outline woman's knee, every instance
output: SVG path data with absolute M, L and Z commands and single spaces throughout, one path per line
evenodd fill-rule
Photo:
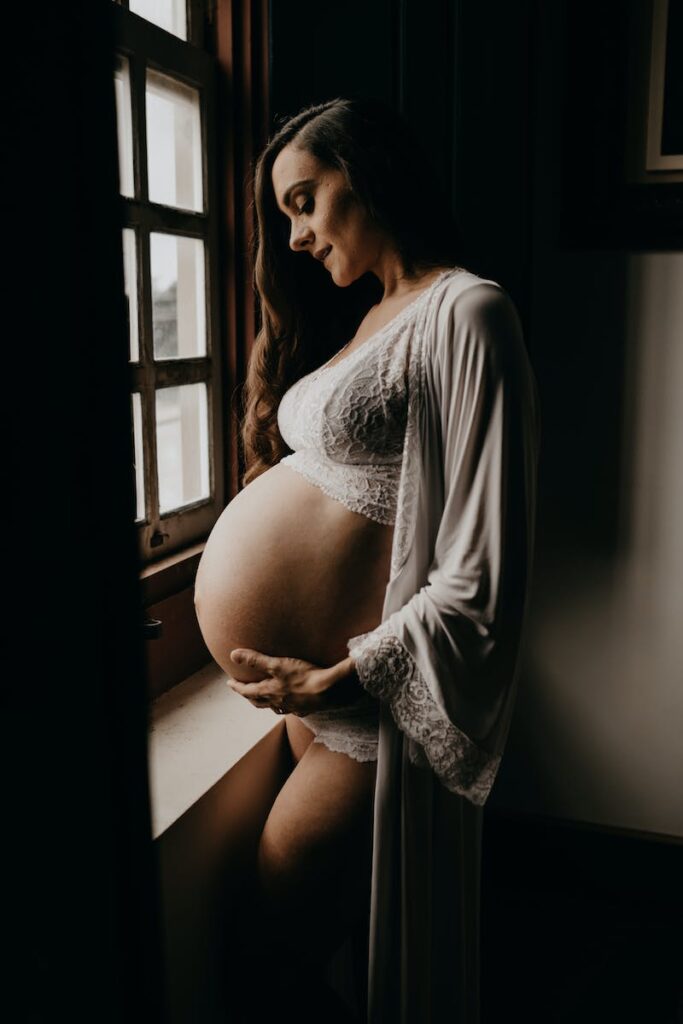
M 305 877 L 305 859 L 296 843 L 292 844 L 289 837 L 282 831 L 267 821 L 258 844 L 256 865 L 259 894 L 265 908 L 269 908 L 275 913 L 286 909 L 287 903 L 295 899 L 302 881 Z
M 288 820 L 280 808 L 273 808 L 265 824 L 259 840 L 256 862 L 258 886 L 263 905 L 275 915 L 289 912 L 299 903 L 317 896 L 334 867 L 327 852 L 325 837 L 320 835 L 311 819 L 297 815 Z
M 276 912 L 285 912 L 303 901 L 330 898 L 330 885 L 338 892 L 343 879 L 350 876 L 352 886 L 355 873 L 365 874 L 370 865 L 374 782 L 373 766 L 350 761 L 345 755 L 329 751 L 316 743 L 305 754 L 290 775 L 273 805 L 260 837 L 257 854 L 257 875 L 262 898 Z

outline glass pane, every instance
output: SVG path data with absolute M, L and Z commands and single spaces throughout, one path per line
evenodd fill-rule
M 142 434 L 142 418 L 141 397 L 140 393 L 136 392 L 131 395 L 132 403 L 133 432 L 134 446 L 134 477 L 136 500 L 136 522 L 145 519 L 144 471 L 144 464 Z
M 136 362 L 140 360 L 139 348 L 137 288 L 137 271 L 135 233 L 133 228 L 123 228 L 124 279 L 124 286 L 128 312 L 130 360 Z
M 120 193 L 128 197 L 134 197 L 133 150 L 132 118 L 131 105 L 129 60 L 125 57 L 116 53 L 115 74 L 115 86 Z
M 187 21 L 185 0 L 129 0 L 129 10 L 184 40 L 187 40 Z
M 157 451 L 160 513 L 164 513 L 209 495 L 209 463 L 208 440 L 207 391 L 205 382 L 161 389 L 156 392 Z
M 203 210 L 201 128 L 199 91 L 149 68 L 146 77 L 146 107 L 149 199 L 154 202 L 199 212 Z
M 206 315 L 204 261 L 204 240 L 162 233 L 150 233 L 150 259 L 152 283 L 154 358 L 159 360 L 177 358 L 202 356 L 206 354 Z

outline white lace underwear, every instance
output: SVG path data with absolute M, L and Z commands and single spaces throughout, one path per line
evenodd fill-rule
M 315 735 L 314 742 L 322 743 L 330 750 L 344 753 L 358 761 L 366 761 L 377 760 L 378 752 L 379 717 L 379 701 L 365 692 L 354 704 L 304 716 L 301 720 Z

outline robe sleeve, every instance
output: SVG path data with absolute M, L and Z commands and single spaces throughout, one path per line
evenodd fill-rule
M 349 639 L 347 646 L 361 684 L 372 695 L 387 703 L 397 726 L 419 750 L 410 761 L 431 767 L 444 786 L 480 806 L 486 801 L 498 769 L 511 718 L 533 548 L 539 420 L 536 383 L 527 356 L 517 311 L 506 291 L 494 283 L 483 282 L 441 302 L 435 314 L 435 340 L 427 357 L 425 394 L 434 442 L 424 460 L 420 484 L 436 495 L 440 517 L 427 581 L 407 602 L 372 631 Z M 424 508 L 434 511 L 435 501 L 422 501 L 414 529 L 424 528 Z

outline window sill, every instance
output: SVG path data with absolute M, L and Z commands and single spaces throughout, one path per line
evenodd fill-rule
M 170 689 L 151 703 L 148 742 L 151 812 L 153 839 L 157 838 L 177 820 L 232 768 L 281 719 L 273 711 L 256 708 L 226 685 L 227 676 L 214 661 Z
M 160 635 L 146 637 L 145 652 L 149 700 L 154 700 L 213 661 L 206 647 L 198 623 L 194 606 L 194 589 L 197 569 L 207 541 L 201 541 L 140 570 L 138 575 L 144 619 L 161 621 Z
M 139 576 L 142 604 L 146 608 L 194 585 L 196 572 L 206 543 L 206 539 L 141 569 Z

